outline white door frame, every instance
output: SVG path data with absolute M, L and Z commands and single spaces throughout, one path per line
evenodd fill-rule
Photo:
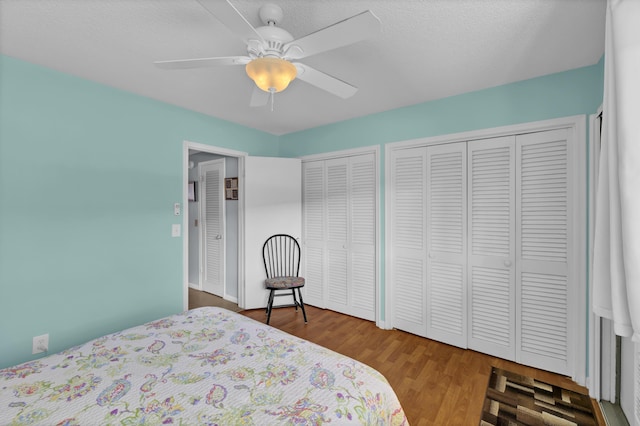
M 238 176 L 244 176 L 245 159 L 248 153 L 189 141 L 183 141 L 183 162 L 182 166 L 183 174 L 183 185 L 182 206 L 183 218 L 182 222 L 183 234 L 183 310 L 188 310 L 188 295 L 189 287 L 188 270 L 189 248 L 188 231 L 189 220 L 185 206 L 188 206 L 189 158 L 189 150 L 198 151 L 230 157 L 234 157 L 238 159 Z M 238 211 L 238 306 L 243 308 L 245 299 L 244 276 L 244 231 L 244 180 L 239 178 Z
M 589 292 L 587 296 L 588 300 L 589 312 L 588 316 L 589 322 L 589 358 L 590 360 L 588 378 L 588 387 L 590 392 L 590 396 L 597 400 L 601 399 L 601 379 L 602 355 L 601 336 L 602 334 L 600 318 L 595 316 L 592 309 L 593 277 L 593 248 L 595 224 L 595 203 L 598 173 L 599 151 L 596 147 L 599 143 L 600 138 L 598 126 L 597 114 L 593 114 L 589 116 L 589 170 L 588 174 L 589 196 L 588 212 L 589 216 L 588 230 L 589 234 L 588 245 L 588 265 L 589 273 L 588 284 Z M 601 112 L 601 106 L 598 112 Z

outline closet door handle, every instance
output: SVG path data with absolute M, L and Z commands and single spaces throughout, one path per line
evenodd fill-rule
M 505 260 L 504 262 L 504 266 L 506 267 L 510 267 L 512 264 L 513 263 L 509 260 Z

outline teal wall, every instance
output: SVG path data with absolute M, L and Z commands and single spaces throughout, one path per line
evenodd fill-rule
M 382 145 L 386 143 L 495 127 L 595 112 L 602 102 L 603 86 L 603 60 L 591 66 L 446 98 L 336 123 L 286 135 L 280 137 L 280 155 L 293 157 L 373 145 Z
M 248 152 L 253 155 L 293 157 L 431 136 L 594 112 L 602 101 L 603 71 L 602 64 L 412 106 L 278 137 L 195 113 L 0 55 L 0 368 L 35 358 L 31 353 L 31 337 L 49 332 L 51 353 L 98 336 L 182 310 L 182 239 L 170 237 L 170 225 L 176 222 L 171 206 L 182 199 L 182 144 L 185 140 Z M 380 213 L 384 214 L 384 153 L 382 149 Z M 384 237 L 384 216 L 380 226 Z
M 31 359 L 32 336 L 50 334 L 50 352 L 55 352 L 109 332 L 182 311 L 182 239 L 170 237 L 171 223 L 183 223 L 173 215 L 173 203 L 182 202 L 182 161 L 184 140 L 244 151 L 255 155 L 272 156 L 277 154 L 277 137 L 33 65 L 5 56 L 0 56 L 0 368 Z

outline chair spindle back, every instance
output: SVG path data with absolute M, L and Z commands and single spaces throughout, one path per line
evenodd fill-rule
M 300 264 L 300 248 L 299 244 L 295 238 L 286 234 L 276 234 L 267 239 L 263 246 L 263 259 L 267 278 L 290 276 L 298 276 Z

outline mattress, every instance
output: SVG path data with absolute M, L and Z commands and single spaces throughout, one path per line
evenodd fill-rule
M 407 425 L 407 420 L 396 395 L 385 378 L 370 366 L 236 313 L 220 308 L 206 306 L 101 337 L 53 355 L 0 370 L 0 424 L 92 425 L 173 424 L 216 425 L 262 425 L 281 424 L 314 425 L 325 424 Z

